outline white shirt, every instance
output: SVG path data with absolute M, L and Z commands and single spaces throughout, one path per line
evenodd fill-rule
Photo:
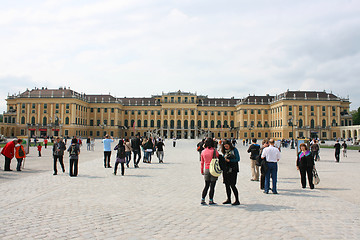
M 274 146 L 270 145 L 270 146 L 265 148 L 262 153 L 261 157 L 263 158 L 265 157 L 267 162 L 277 162 L 280 158 L 280 151 L 276 148 Z

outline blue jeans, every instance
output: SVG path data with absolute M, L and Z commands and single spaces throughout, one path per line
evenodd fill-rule
M 152 152 L 146 152 L 145 150 L 144 155 L 144 159 L 147 161 L 151 162 L 151 160 Z
M 126 153 L 125 151 L 126 165 L 127 163 L 128 165 L 131 160 L 131 151 L 127 151 Z
M 268 170 L 265 175 L 265 192 L 268 192 L 270 187 L 270 176 L 271 174 L 272 182 L 273 185 L 272 190 L 273 192 L 277 192 L 276 184 L 277 182 L 277 175 L 278 167 L 277 162 L 267 162 Z

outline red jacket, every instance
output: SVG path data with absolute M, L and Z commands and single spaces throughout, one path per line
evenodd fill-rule
M 15 142 L 13 141 L 9 142 L 8 142 L 4 147 L 1 152 L 2 155 L 11 159 L 14 157 L 15 149 Z

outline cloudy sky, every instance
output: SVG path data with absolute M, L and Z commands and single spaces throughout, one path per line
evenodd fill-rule
M 0 111 L 6 110 L 6 95 L 24 91 L 36 87 L 57 88 L 64 85 L 78 92 L 111 94 L 117 96 L 149 96 L 163 92 L 182 90 L 195 92 L 213 97 L 244 97 L 250 94 L 275 94 L 288 90 L 328 90 L 342 97 L 350 96 L 352 110 L 360 106 L 359 82 L 360 74 L 360 1 L 342 0 L 303 0 L 299 1 L 279 0 L 229 1 L 189 0 L 86 0 L 10 1 L 0 0 Z

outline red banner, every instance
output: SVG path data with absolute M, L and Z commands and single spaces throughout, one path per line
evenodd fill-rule
M 47 129 L 39 129 L 39 131 L 47 131 Z
M 59 129 L 52 129 L 52 131 L 59 131 Z
M 36 129 L 29 129 L 29 131 L 36 131 Z

